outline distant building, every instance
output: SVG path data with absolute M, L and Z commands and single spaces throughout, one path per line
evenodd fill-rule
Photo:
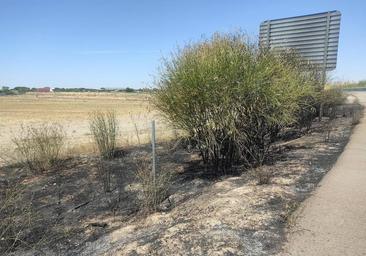
M 36 92 L 49 92 L 54 91 L 49 87 L 44 87 L 42 88 L 38 88 L 37 87 Z

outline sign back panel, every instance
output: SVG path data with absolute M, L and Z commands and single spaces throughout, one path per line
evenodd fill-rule
M 267 20 L 261 23 L 260 26 L 259 42 L 262 47 L 267 47 L 280 50 L 285 49 L 293 49 L 299 53 L 304 59 L 324 70 L 333 70 L 336 68 L 339 37 L 341 17 L 341 13 L 338 11 L 327 12 L 281 19 Z

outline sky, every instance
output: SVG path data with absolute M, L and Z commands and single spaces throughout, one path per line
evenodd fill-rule
M 248 34 L 254 41 L 257 37 L 260 23 L 265 20 L 336 10 L 342 13 L 337 69 L 329 75 L 335 81 L 359 80 L 366 79 L 366 0 L 358 0 L 244 0 L 161 0 L 151 1 L 95 0 L 0 0 L 0 86 L 59 87 L 119 88 L 128 87 L 137 88 L 153 86 L 153 82 L 157 77 L 162 58 L 167 57 L 173 51 L 189 42 L 194 42 L 215 32 L 234 32 L 240 30 Z

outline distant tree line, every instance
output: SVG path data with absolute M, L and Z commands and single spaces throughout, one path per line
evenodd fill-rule
M 345 89 L 360 88 L 365 88 L 366 86 L 366 80 L 362 80 L 358 82 L 349 82 L 343 83 L 339 86 Z
M 124 88 L 105 88 L 103 87 L 99 89 L 87 88 L 57 88 L 57 87 L 52 90 L 55 92 L 125 92 L 129 93 L 142 92 L 151 92 L 156 89 L 146 88 L 142 88 L 136 89 L 128 87 Z
M 20 86 L 12 88 L 5 86 L 4 86 L 0 88 L 0 95 L 12 95 L 23 94 L 27 92 L 34 92 L 38 89 L 37 88 L 33 88 L 25 87 Z
M 142 88 L 136 89 L 128 87 L 124 88 L 117 89 L 103 88 L 98 89 L 90 88 L 65 88 L 57 87 L 53 89 L 53 92 L 125 92 L 129 93 L 144 92 L 148 93 L 153 91 L 156 89 L 146 88 Z M 4 86 L 0 88 L 0 95 L 15 95 L 24 94 L 28 92 L 37 92 L 37 88 L 31 88 L 22 86 L 18 86 L 13 88 L 11 88 L 7 86 Z
M 84 88 L 61 88 L 57 87 L 52 90 L 55 92 L 98 92 L 99 90 L 100 89 Z

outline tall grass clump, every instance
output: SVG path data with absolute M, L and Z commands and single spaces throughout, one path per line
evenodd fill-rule
M 12 138 L 12 140 L 15 145 L 16 155 L 19 161 L 20 162 L 30 169 L 37 172 L 44 172 L 49 170 L 56 166 L 60 161 L 62 157 L 62 151 L 65 145 L 65 133 L 61 125 L 55 124 L 49 124 L 45 123 L 40 125 L 34 125 L 22 126 L 20 134 Z
M 22 185 L 15 184 L 5 185 L 0 191 L 0 255 L 6 255 L 20 247 L 27 247 L 29 242 L 38 242 L 39 237 L 35 233 L 32 238 L 31 230 L 35 226 L 39 220 L 39 216 L 36 215 L 31 203 L 29 200 L 25 200 L 25 189 Z
M 329 117 L 333 119 L 334 118 L 335 110 L 336 107 L 344 103 L 346 99 L 346 96 L 343 91 L 340 87 L 328 87 L 318 92 L 317 98 L 318 106 L 317 108 L 319 112 L 319 121 L 321 121 L 324 114 Z
M 284 53 L 280 54 L 263 49 L 252 43 L 241 32 L 232 34 L 215 34 L 210 38 L 197 43 L 189 44 L 173 53 L 171 57 L 164 61 L 160 77 L 156 84 L 158 88 L 153 98 L 153 104 L 175 127 L 184 130 L 195 143 L 201 155 L 203 162 L 212 169 L 215 174 L 219 174 L 231 170 L 232 165 L 242 160 L 250 166 L 262 164 L 268 151 L 269 146 L 281 128 L 292 123 L 296 122 L 299 111 L 304 103 L 303 99 L 309 97 L 314 94 L 317 80 L 311 72 L 303 72 L 303 67 L 293 54 Z
M 140 205 L 140 209 L 146 213 L 156 211 L 158 210 L 160 204 L 167 198 L 169 189 L 171 185 L 173 178 L 173 172 L 159 170 L 154 177 L 151 171 L 151 167 L 147 160 L 140 160 L 137 166 L 136 175 L 137 180 L 141 185 L 141 196 Z
M 346 96 L 343 91 L 342 88 L 338 87 L 329 87 L 331 88 L 327 88 L 322 91 L 319 96 L 320 99 L 318 100 L 322 103 L 323 103 L 325 109 L 332 108 L 333 108 L 344 103 L 346 99 Z
M 112 159 L 116 150 L 116 142 L 119 128 L 115 112 L 111 111 L 102 112 L 97 111 L 90 114 L 89 120 L 90 130 L 92 134 L 98 150 L 100 155 L 102 159 Z

